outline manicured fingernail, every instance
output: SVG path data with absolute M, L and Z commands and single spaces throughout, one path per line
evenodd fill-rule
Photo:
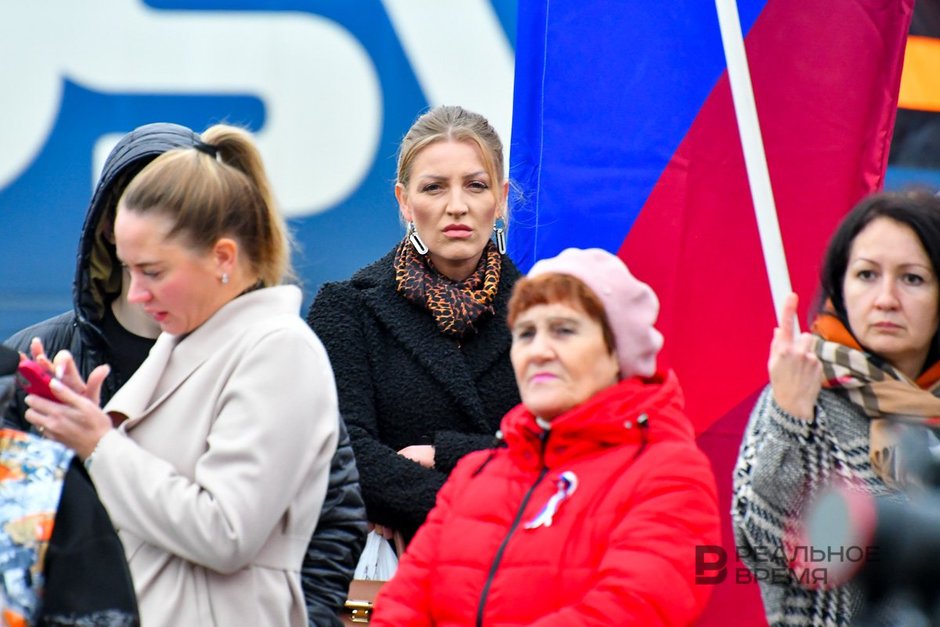
M 65 369 L 64 365 L 61 365 L 61 364 L 56 367 L 55 372 L 55 377 L 58 379 L 62 379 L 65 373 Z
M 48 385 L 52 388 L 56 389 L 60 389 L 64 386 L 63 385 L 57 378 L 53 378 Z

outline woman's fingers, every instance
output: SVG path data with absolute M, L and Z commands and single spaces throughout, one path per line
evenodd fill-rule
M 781 377 L 785 377 L 789 379 L 798 379 L 805 378 L 809 380 L 818 379 L 821 374 L 821 364 L 815 352 L 815 337 L 809 333 L 800 333 L 795 339 L 785 340 L 786 331 L 778 327 L 775 331 L 768 362 L 768 371 L 772 382 L 775 380 L 780 381 Z
M 815 344 L 815 337 L 811 334 L 805 332 L 800 334 L 794 339 L 787 341 L 780 339 L 785 336 L 785 332 L 778 328 L 775 330 L 774 339 L 772 343 L 770 361 L 771 366 L 776 363 L 791 361 L 797 363 L 801 360 L 807 360 L 811 362 L 818 361 L 814 348 Z
M 41 396 L 32 394 L 25 397 L 27 409 L 24 415 L 27 421 L 36 426 L 38 431 L 43 435 L 52 434 L 55 430 L 54 426 L 62 420 L 61 415 L 63 407 L 62 403 L 47 399 Z M 64 390 L 63 386 L 56 384 L 51 386 L 54 394 Z
M 793 342 L 793 353 L 799 355 L 804 355 L 808 353 L 812 353 L 813 345 L 813 337 L 811 334 L 803 332 L 796 337 Z
M 69 351 L 63 349 L 56 354 L 53 361 L 55 377 L 71 389 L 83 395 L 85 391 L 86 385 L 81 376 L 73 357 Z
M 68 388 L 56 379 L 50 381 L 49 387 L 55 397 L 56 398 L 48 399 L 42 396 L 34 394 L 27 395 L 25 399 L 27 406 L 46 416 L 61 416 L 68 409 L 84 398 Z
M 73 391 L 55 379 L 51 386 L 61 402 L 52 401 L 35 395 L 27 395 L 26 400 L 28 408 L 24 415 L 27 421 L 36 426 L 41 435 L 58 441 L 75 450 L 83 459 L 93 451 L 99 440 L 112 426 L 111 419 L 86 397 Z
M 85 396 L 97 405 L 100 405 L 100 394 L 102 386 L 105 380 L 110 373 L 110 366 L 106 364 L 96 367 L 90 374 L 86 385 Z
M 377 533 L 386 539 L 391 540 L 394 538 L 394 530 L 388 527 L 376 524 L 375 523 L 374 529 Z
M 30 351 L 31 359 L 46 370 L 51 374 L 54 373 L 54 367 L 52 362 L 45 353 L 44 347 L 41 341 L 37 336 L 30 341 Z
M 786 297 L 780 314 L 780 318 L 778 322 L 778 326 L 782 332 L 782 341 L 792 342 L 794 338 L 795 323 L 795 319 L 798 303 L 798 295 L 792 292 Z
M 29 423 L 32 424 L 41 430 L 45 427 L 42 420 L 43 415 L 39 412 L 31 407 L 28 407 L 25 412 L 24 416 Z
M 110 367 L 106 365 L 98 366 L 91 374 L 87 383 L 83 380 L 74 358 L 68 350 L 60 350 L 51 362 L 46 355 L 41 340 L 34 337 L 31 342 L 30 349 L 33 359 L 51 374 L 68 389 L 91 400 L 97 405 L 100 398 L 100 392 L 103 382 L 110 372 Z
M 33 360 L 38 362 L 41 358 L 45 357 L 44 347 L 40 338 L 34 337 L 30 343 L 30 353 Z
M 798 301 L 798 297 L 796 293 L 791 293 L 786 298 L 782 307 L 777 327 L 775 327 L 770 348 L 770 358 L 772 363 L 776 357 L 788 354 L 792 351 L 793 347 L 795 328 L 795 317 Z
M 814 407 L 822 382 L 822 365 L 814 351 L 815 339 L 809 332 L 797 333 L 795 321 L 798 298 L 795 293 L 791 293 L 786 299 L 780 313 L 779 325 L 775 330 L 768 362 L 768 371 L 775 401 L 787 413 L 808 420 L 814 417 Z
M 429 445 L 411 445 L 399 450 L 398 454 L 403 456 L 427 468 L 434 468 L 435 456 L 435 450 L 433 446 Z

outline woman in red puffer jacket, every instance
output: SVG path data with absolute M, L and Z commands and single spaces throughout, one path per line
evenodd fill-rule
M 658 310 L 657 298 L 649 287 L 634 278 L 619 258 L 600 250 L 568 250 L 535 266 L 518 285 L 510 302 L 509 323 L 513 333 L 512 361 L 523 403 L 508 413 L 501 424 L 505 447 L 470 454 L 460 462 L 438 496 L 437 504 L 407 550 L 393 580 L 385 586 L 377 602 L 373 624 L 401 627 L 411 625 L 685 625 L 693 623 L 705 606 L 711 587 L 695 583 L 695 547 L 721 543 L 715 486 L 709 462 L 694 444 L 694 432 L 682 409 L 682 392 L 674 373 L 655 373 L 655 359 L 663 339 L 653 327 Z

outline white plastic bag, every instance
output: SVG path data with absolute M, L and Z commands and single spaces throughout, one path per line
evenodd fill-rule
M 397 568 L 398 559 L 389 541 L 375 531 L 371 531 L 367 537 L 366 542 L 355 571 L 354 578 L 366 580 L 379 580 L 386 581 L 392 578 Z

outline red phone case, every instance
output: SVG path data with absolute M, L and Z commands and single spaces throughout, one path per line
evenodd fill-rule
M 27 394 L 34 394 L 53 400 L 57 400 L 49 386 L 52 376 L 34 361 L 26 359 L 19 362 L 17 380 L 19 384 Z

